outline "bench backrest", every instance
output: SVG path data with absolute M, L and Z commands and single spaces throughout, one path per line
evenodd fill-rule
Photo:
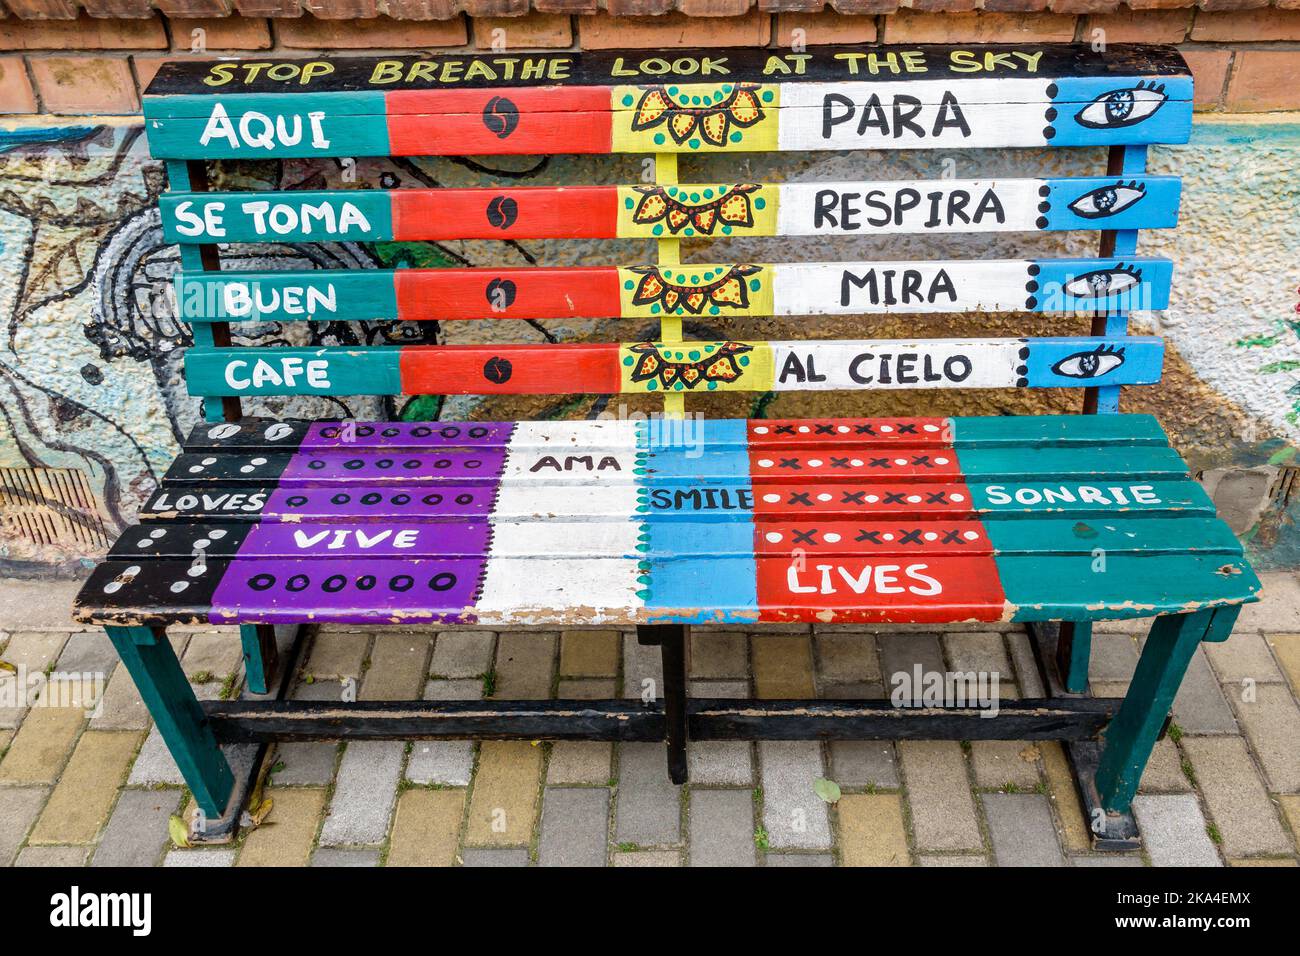
M 1176 225 L 1180 180 L 1146 174 L 1146 144 L 1186 142 L 1191 128 L 1192 79 L 1173 48 L 1052 46 L 968 48 L 923 46 L 613 54 L 572 53 L 168 63 L 143 98 L 152 155 L 168 161 L 171 189 L 160 202 L 166 238 L 182 245 L 183 271 L 175 278 L 179 315 L 194 325 L 195 345 L 185 357 L 189 391 L 207 398 L 208 419 L 236 416 L 241 396 L 540 393 L 663 393 L 669 413 L 680 413 L 683 395 L 711 391 L 974 387 L 1085 387 L 1088 410 L 1116 410 L 1119 386 L 1154 383 L 1161 377 L 1162 341 L 1127 334 L 1128 311 L 1167 307 L 1172 270 L 1169 260 L 1136 256 L 1137 229 Z M 564 187 L 418 188 L 239 193 L 207 192 L 206 159 L 636 152 L 656 156 L 653 182 Z M 677 183 L 678 155 L 725 152 L 1110 146 L 1108 167 L 1097 176 L 826 183 Z M 616 266 L 221 272 L 216 243 L 571 238 L 658 238 L 659 261 Z M 794 263 L 679 263 L 678 241 L 724 237 L 1099 230 L 1098 257 Z M 405 319 L 620 318 L 659 321 L 658 339 L 607 344 L 286 346 L 231 347 L 229 323 Z M 1088 313 L 1091 336 L 940 340 L 926 337 L 923 315 L 908 341 L 683 341 L 682 319 L 754 316 L 960 312 Z

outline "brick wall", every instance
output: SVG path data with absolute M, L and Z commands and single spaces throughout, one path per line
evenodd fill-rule
M 1300 109 L 1300 0 L 1200 0 L 1128 0 L 1128 6 L 1109 0 L 909 0 L 769 0 L 373 0 L 60 0 L 0 0 L 0 114 L 118 114 L 138 111 L 140 93 L 162 63 L 171 58 L 208 55 L 306 55 L 335 51 L 358 53 L 412 49 L 447 52 L 491 48 L 666 48 L 690 46 L 786 46 L 798 39 L 808 43 L 1158 42 L 1179 44 L 1196 76 L 1198 109 L 1210 111 L 1255 112 Z

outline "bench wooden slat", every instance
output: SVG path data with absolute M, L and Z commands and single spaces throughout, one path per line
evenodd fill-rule
M 839 262 L 606 267 L 558 267 L 178 273 L 174 283 L 180 318 L 188 322 L 404 319 L 408 320 L 584 318 L 686 316 L 757 316 L 977 312 L 1068 312 L 1167 308 L 1173 264 L 1164 258 L 1132 258 Z
M 842 389 L 1066 387 L 1151 384 L 1161 379 L 1163 340 L 1152 337 L 1050 338 L 891 341 L 831 340 L 755 342 L 496 345 L 247 349 L 198 347 L 188 349 L 184 359 L 189 388 L 209 396 L 319 394 L 324 395 L 633 393 L 735 391 L 800 391 Z
M 1157 228 L 1176 226 L 1182 182 L 1175 176 L 1138 176 L 973 180 L 915 180 L 860 182 L 687 184 L 662 186 L 605 186 L 256 192 L 170 192 L 159 199 L 166 242 L 446 241 L 476 239 L 640 238 L 968 233 Z

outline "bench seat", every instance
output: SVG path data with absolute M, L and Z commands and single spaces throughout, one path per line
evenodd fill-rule
M 256 419 L 196 426 L 155 494 L 85 584 L 76 604 L 78 620 L 109 625 L 351 623 L 628 626 L 647 623 L 1085 621 L 1186 612 L 1255 600 L 1259 585 L 1235 538 L 1150 415 L 1009 417 L 547 422 L 280 422 Z

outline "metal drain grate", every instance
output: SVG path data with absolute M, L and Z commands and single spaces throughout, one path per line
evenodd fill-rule
M 6 535 L 19 537 L 37 545 L 77 546 L 89 550 L 102 550 L 108 546 L 109 539 L 93 493 L 83 473 L 77 469 L 53 468 L 0 468 L 0 525 Z

